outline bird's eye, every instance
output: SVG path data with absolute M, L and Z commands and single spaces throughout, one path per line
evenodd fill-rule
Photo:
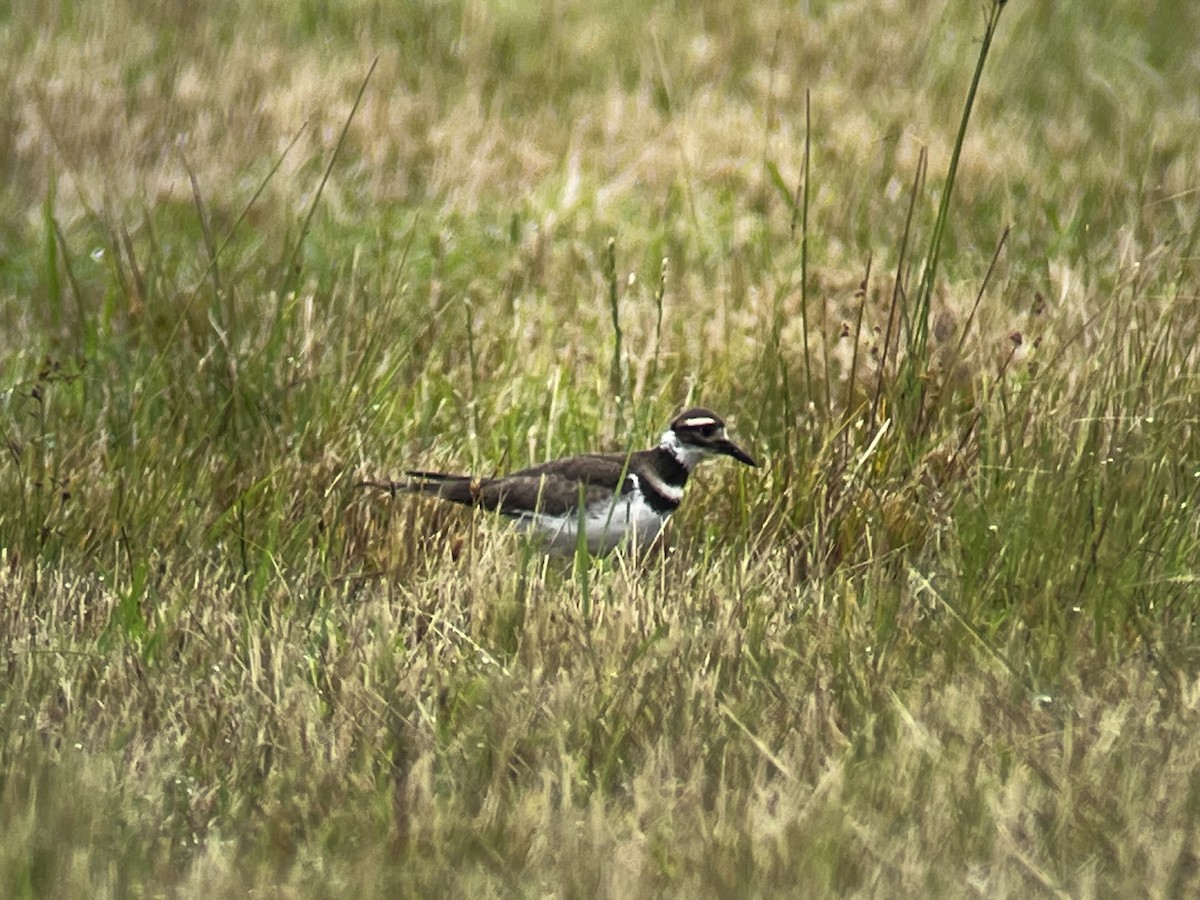
M 707 424 L 699 427 L 697 430 L 700 436 L 705 439 L 713 439 L 717 434 L 719 429 L 717 425 L 713 424 Z

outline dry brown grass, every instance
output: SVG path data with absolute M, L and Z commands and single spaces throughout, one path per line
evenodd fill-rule
M 930 323 L 932 343 L 913 370 L 924 397 L 913 413 L 894 279 L 913 293 L 976 50 L 979 9 L 914 3 L 617 5 L 452 4 L 344 2 L 246 7 L 63 3 L 15 8 L 0 17 L 6 107 L 0 111 L 0 398 L 6 451 L 0 477 L 0 895 L 70 896 L 1191 896 L 1198 888 L 1200 657 L 1194 640 L 1196 563 L 1196 198 L 1200 67 L 1195 4 L 1008 4 L 968 132 Z M 577 571 L 542 561 L 488 518 L 357 492 L 352 483 L 415 463 L 485 472 L 579 450 L 651 441 L 672 409 L 696 399 L 721 407 L 768 465 L 761 473 L 707 470 L 690 489 L 667 560 L 642 568 L 622 560 Z M 811 91 L 808 280 L 802 287 L 791 196 L 804 166 L 806 91 Z M 296 236 L 345 123 L 350 127 L 301 249 Z M 615 374 L 609 292 L 615 283 L 623 345 Z M 900 239 L 924 151 L 911 241 Z M 973 312 L 998 240 L 1013 228 Z

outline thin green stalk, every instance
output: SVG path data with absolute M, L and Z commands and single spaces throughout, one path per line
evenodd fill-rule
M 663 317 L 663 307 L 670 260 L 664 256 L 661 263 L 660 279 L 655 298 L 656 317 L 655 322 L 655 337 L 653 363 L 650 375 L 651 384 L 657 382 L 661 349 L 661 344 Z
M 86 337 L 91 334 L 90 319 L 83 296 L 82 290 L 74 269 L 68 249 L 66 239 L 57 220 L 52 218 L 51 223 L 57 238 L 57 242 L 67 280 L 74 300 L 79 323 L 80 333 Z
M 610 238 L 607 243 L 605 262 L 605 273 L 608 284 L 608 300 L 610 309 L 614 340 L 610 374 L 610 389 L 616 404 L 616 409 L 614 425 L 616 435 L 621 436 L 624 432 L 624 415 L 625 393 L 623 381 L 622 364 L 623 357 L 621 328 L 619 314 L 619 297 L 615 251 L 615 238 Z
M 856 383 L 858 379 L 859 355 L 860 351 L 863 323 L 869 288 L 873 258 L 869 253 L 862 285 L 861 298 L 858 309 L 854 328 L 852 333 L 853 345 L 846 398 L 846 419 L 851 419 L 859 414 L 854 395 Z
M 806 89 L 805 100 L 805 139 L 803 165 L 803 186 L 799 207 L 801 219 L 801 257 L 800 262 L 801 314 L 801 323 L 804 340 L 803 353 L 805 374 L 806 396 L 811 402 L 813 392 L 811 362 L 809 346 L 808 305 L 808 271 L 807 264 L 810 155 L 811 147 L 810 130 L 811 120 L 810 107 L 811 91 Z
M 472 425 L 471 435 L 478 435 L 480 431 L 478 414 L 479 378 L 479 371 L 478 358 L 474 338 L 475 326 L 473 304 L 468 298 L 463 300 L 465 315 L 466 338 L 469 366 L 469 392 L 468 407 L 471 411 Z
M 884 343 L 879 358 L 875 391 L 868 419 L 869 429 L 874 428 L 883 392 L 889 357 L 892 350 L 892 337 L 897 325 L 897 315 L 901 321 L 901 327 L 908 331 L 908 319 L 904 305 L 906 296 L 905 285 L 906 262 L 910 245 L 911 230 L 917 199 L 920 195 L 927 167 L 927 151 L 922 147 L 919 155 L 900 245 L 887 323 L 884 333 Z
M 58 265 L 59 249 L 58 231 L 55 226 L 56 189 L 57 183 L 54 171 L 51 169 L 42 211 L 45 240 L 44 253 L 44 267 L 48 302 L 52 327 L 57 331 L 61 325 L 62 291 Z
M 1011 229 L 1006 226 L 999 240 L 991 261 L 982 281 L 975 300 L 961 331 L 958 343 L 953 354 L 945 366 L 946 378 L 950 378 L 954 369 L 961 358 L 969 332 L 976 316 L 984 294 L 993 274 Z
M 914 331 L 910 338 L 910 357 L 918 361 L 924 359 L 928 335 L 929 315 L 932 298 L 955 180 L 967 129 L 985 64 L 1004 4 L 1003 0 L 995 0 L 989 9 L 979 55 L 964 107 L 940 201 L 925 267 L 919 287 L 914 318 Z
M 344 123 L 301 226 L 284 271 L 284 280 L 277 307 L 277 317 L 282 308 L 283 299 L 293 288 L 298 278 L 300 269 L 299 260 L 314 215 L 337 160 L 345 143 L 349 128 L 355 117 L 363 98 L 367 86 L 379 62 L 378 55 L 373 61 L 361 83 L 350 111 Z

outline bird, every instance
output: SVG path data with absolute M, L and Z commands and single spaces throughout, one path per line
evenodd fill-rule
M 548 553 L 572 556 L 580 545 L 592 556 L 606 556 L 620 546 L 631 543 L 640 552 L 650 548 L 681 501 L 688 477 L 701 462 L 724 455 L 753 468 L 760 463 L 728 437 L 725 423 L 713 410 L 695 406 L 679 413 L 662 434 L 657 447 L 629 452 L 589 453 L 556 459 L 496 477 L 474 478 L 467 475 L 415 470 L 405 471 L 403 481 L 361 481 L 364 486 L 383 488 L 394 494 L 401 492 L 427 495 L 455 503 L 493 511 L 513 521 L 519 531 L 533 535 Z

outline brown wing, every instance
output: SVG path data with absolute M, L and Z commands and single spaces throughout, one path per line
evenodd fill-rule
M 562 515 L 575 509 L 581 498 L 586 503 L 601 502 L 611 498 L 616 493 L 625 494 L 632 490 L 632 481 L 628 476 L 626 455 L 622 454 L 595 454 L 552 461 L 518 471 L 500 478 L 483 480 L 477 488 L 478 503 L 486 508 L 511 516 L 519 516 L 534 508 L 549 515 Z
M 592 454 L 551 461 L 496 478 L 474 479 L 467 476 L 415 471 L 406 472 L 409 480 L 398 487 L 466 505 L 475 505 L 512 517 L 519 517 L 534 509 L 550 515 L 562 515 L 577 507 L 581 494 L 585 503 L 599 502 L 611 498 L 614 493 L 627 494 L 634 485 L 628 474 L 628 457 L 624 454 Z

